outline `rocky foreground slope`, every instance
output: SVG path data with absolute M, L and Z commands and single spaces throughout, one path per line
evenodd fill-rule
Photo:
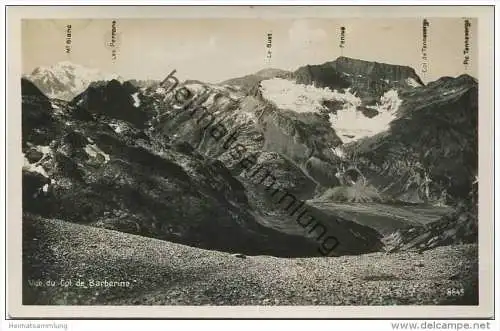
M 237 256 L 221 252 L 204 250 L 134 235 L 56 220 L 26 218 L 23 229 L 24 279 L 23 304 L 103 305 L 417 305 L 474 305 L 478 304 L 477 291 L 477 245 L 463 245 L 440 247 L 419 254 L 415 252 L 403 252 L 391 254 L 377 253 L 355 256 L 284 259 L 271 256 Z M 55 280 L 57 285 L 52 287 L 36 286 L 36 280 Z M 113 287 L 105 286 L 104 279 L 108 282 L 124 282 Z M 85 286 L 76 286 L 78 280 L 84 282 Z

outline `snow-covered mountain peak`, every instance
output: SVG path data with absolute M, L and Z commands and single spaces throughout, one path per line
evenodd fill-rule
M 349 88 L 338 91 L 327 87 L 323 88 L 310 85 L 298 84 L 292 81 L 278 78 L 261 81 L 261 91 L 264 98 L 274 103 L 278 108 L 290 110 L 300 113 L 307 112 L 317 113 L 322 112 L 329 112 L 329 121 L 343 143 L 347 143 L 375 135 L 388 129 L 390 124 L 396 117 L 402 101 L 399 97 L 397 90 L 392 89 L 382 94 L 375 106 L 362 106 L 362 100 Z M 363 112 L 363 108 L 376 114 L 367 117 Z M 328 104 L 333 104 L 335 109 L 329 109 Z
M 111 73 L 106 73 L 94 68 L 89 68 L 82 65 L 76 64 L 69 61 L 63 61 L 49 66 L 41 66 L 34 69 L 30 75 L 26 75 L 26 78 L 30 80 L 45 94 L 51 98 L 56 98 L 66 100 L 70 100 L 77 95 L 85 90 L 92 81 L 108 81 L 114 79 L 121 81 L 123 80 L 119 75 Z

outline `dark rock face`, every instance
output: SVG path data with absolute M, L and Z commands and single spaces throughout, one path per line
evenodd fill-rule
M 338 71 L 348 75 L 350 81 L 354 82 L 359 75 L 370 78 L 373 80 L 386 80 L 392 83 L 405 84 L 404 81 L 409 78 L 414 79 L 419 85 L 425 85 L 418 76 L 413 68 L 408 66 L 394 65 L 382 63 L 366 61 L 344 57 L 340 57 L 331 63 L 331 66 Z
M 333 89 L 340 89 L 349 87 L 351 85 L 349 81 L 343 77 L 344 76 L 333 67 L 327 63 L 322 65 L 309 65 L 300 68 L 287 77 L 294 79 L 298 84 L 309 85 L 315 85 L 319 87 L 329 87 Z
M 365 105 L 370 105 L 375 103 L 384 93 L 390 89 L 394 89 L 407 88 L 411 86 L 409 79 L 413 80 L 415 85 L 422 86 L 424 85 L 420 78 L 411 67 L 359 60 L 346 57 L 339 57 L 336 60 L 319 65 L 308 65 L 300 68 L 287 77 L 293 79 L 298 83 L 308 85 L 315 85 L 319 87 L 326 87 L 339 90 L 345 88 L 349 88 L 359 96 Z
M 22 136 L 23 146 L 25 146 L 27 142 L 32 142 L 38 145 L 47 145 L 58 133 L 57 128 L 52 121 L 51 118 L 53 110 L 50 100 L 32 83 L 28 80 L 23 78 L 21 81 L 21 87 L 23 92 L 22 99 L 23 104 L 22 119 L 23 126 L 22 131 Z
M 112 80 L 108 82 L 94 82 L 82 93 L 74 98 L 70 103 L 70 105 L 85 109 L 92 113 L 103 115 L 128 122 L 138 128 L 144 128 L 145 124 L 148 119 L 148 114 L 134 106 L 134 102 L 132 94 L 138 92 L 138 88 L 128 82 L 122 84 L 116 80 Z
M 399 230 L 382 239 L 386 246 L 385 247 L 388 252 L 392 252 L 410 250 L 416 250 L 423 251 L 431 249 L 438 246 L 455 245 L 465 243 L 475 243 L 478 239 L 478 224 L 477 205 L 471 203 L 470 205 L 461 204 L 456 211 L 448 215 L 437 221 L 422 226 Z
M 399 110 L 400 116 L 391 123 L 390 130 L 386 133 L 362 140 L 350 146 L 351 151 L 356 151 L 365 164 L 364 171 L 370 173 L 374 168 L 379 173 L 383 173 L 386 178 L 393 178 L 389 183 L 394 184 L 396 179 L 401 180 L 400 184 L 392 185 L 389 191 L 396 195 L 408 190 L 412 182 L 420 190 L 428 185 L 424 183 L 431 179 L 428 186 L 429 192 L 427 198 L 439 198 L 444 191 L 449 199 L 460 199 L 466 197 L 477 172 L 478 148 L 477 127 L 478 105 L 477 101 L 478 93 L 477 83 L 472 77 L 461 76 L 454 79 L 442 79 L 430 84 L 426 87 L 404 92 L 401 95 L 403 102 Z
M 343 106 L 343 102 L 335 100 L 326 100 L 321 103 L 328 109 L 325 111 L 321 111 L 327 114 L 329 113 L 336 114 L 337 114 L 337 111 L 341 109 Z
M 363 107 L 359 107 L 358 110 L 361 111 L 364 116 L 368 118 L 372 118 L 378 115 L 379 113 L 380 112 L 375 109 L 374 109 Z

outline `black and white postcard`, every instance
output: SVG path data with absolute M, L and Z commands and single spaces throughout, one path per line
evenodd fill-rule
M 107 316 L 112 317 L 380 317 L 384 316 L 485 317 L 492 315 L 493 261 L 492 163 L 493 127 L 492 11 L 487 7 L 279 7 L 54 7 L 11 7 L 8 94 L 9 143 L 7 236 L 8 240 L 9 311 L 13 317 Z

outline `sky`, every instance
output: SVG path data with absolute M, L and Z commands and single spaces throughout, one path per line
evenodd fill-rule
M 364 60 L 412 66 L 425 83 L 445 76 L 457 76 L 464 73 L 477 77 L 477 67 L 476 21 L 471 19 L 470 36 L 470 65 L 466 69 L 463 63 L 465 42 L 464 20 L 460 18 L 428 18 L 429 23 L 427 40 L 428 66 L 427 72 L 422 73 L 422 19 L 415 18 L 353 19 L 233 19 L 116 19 L 116 60 L 112 59 L 111 48 L 107 45 L 111 39 L 112 20 L 99 19 L 47 20 L 38 19 L 22 20 L 22 41 L 23 73 L 29 73 L 39 66 L 47 66 L 62 61 L 68 61 L 107 72 L 116 73 L 127 79 L 164 79 L 174 68 L 179 79 L 195 79 L 213 83 L 253 73 L 264 68 L 276 68 L 290 70 L 309 64 L 321 64 L 335 59 L 341 55 Z M 71 52 L 66 54 L 66 24 L 71 24 Z M 340 27 L 345 27 L 345 47 L 340 49 Z M 266 59 L 268 34 L 272 34 L 270 60 Z

